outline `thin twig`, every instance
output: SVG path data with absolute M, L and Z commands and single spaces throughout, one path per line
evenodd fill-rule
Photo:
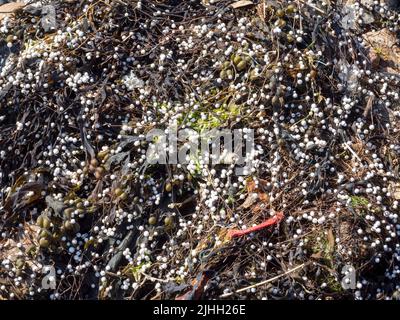
M 234 292 L 228 293 L 221 295 L 220 294 L 220 298 L 225 298 L 230 296 L 236 293 L 239 293 L 248 290 L 252 288 L 258 287 L 263 285 L 274 281 L 293 272 L 302 268 L 307 264 L 305 263 L 302 264 L 291 269 L 281 274 L 266 280 L 247 287 L 245 287 Z

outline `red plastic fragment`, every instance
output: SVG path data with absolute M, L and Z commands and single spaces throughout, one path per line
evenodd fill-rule
M 248 228 L 244 230 L 238 230 L 236 229 L 228 231 L 227 235 L 229 238 L 240 237 L 247 234 L 257 231 L 272 225 L 276 224 L 282 220 L 284 216 L 283 212 L 277 212 L 274 216 L 268 219 L 262 223 L 253 227 Z

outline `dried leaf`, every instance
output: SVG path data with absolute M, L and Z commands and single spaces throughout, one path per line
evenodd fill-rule
M 2 18 L 12 14 L 18 10 L 25 6 L 26 5 L 22 2 L 10 2 L 12 3 L 7 3 L 0 6 L 0 20 L 1 22 Z
M 335 240 L 332 229 L 330 228 L 328 231 L 327 235 L 328 247 L 329 252 L 332 252 L 334 248 L 335 242 Z
M 240 208 L 244 208 L 246 209 L 252 206 L 258 199 L 262 201 L 263 203 L 267 203 L 269 200 L 269 196 L 264 192 L 259 189 L 261 188 L 256 187 L 256 183 L 252 180 L 247 182 L 246 187 L 248 194 L 248 196 L 240 207 Z M 259 180 L 259 183 L 262 185 L 266 183 L 267 182 L 263 180 Z
M 231 4 L 231 7 L 235 9 L 246 7 L 252 5 L 253 5 L 255 4 L 251 1 L 245 0 L 241 0 L 236 2 L 235 2 Z
M 266 11 L 265 13 L 266 9 L 265 2 L 263 1 L 257 5 L 257 13 L 261 20 L 264 21 L 265 21 L 266 15 Z
M 320 251 L 317 252 L 312 254 L 311 257 L 312 258 L 318 260 L 322 258 L 322 252 Z
M 6 259 L 6 258 L 13 262 L 15 262 L 21 255 L 25 255 L 25 262 L 30 266 L 34 265 L 34 261 L 28 259 L 27 253 L 32 245 L 35 245 L 34 240 L 36 238 L 37 234 L 40 230 L 40 229 L 37 225 L 25 223 L 23 228 L 24 232 L 21 232 L 19 238 L 15 240 L 13 239 L 8 239 L 4 242 L 0 244 L 0 260 Z M 19 248 L 16 243 L 20 243 L 21 245 Z
M 250 181 L 248 181 L 246 185 L 247 191 L 249 193 L 251 193 L 255 191 L 256 187 L 256 185 L 254 181 L 252 180 Z
M 375 31 L 371 31 L 363 35 L 363 37 L 366 41 L 368 49 L 373 52 L 379 56 L 379 61 L 375 63 L 382 62 L 381 65 L 385 71 L 397 73 L 400 71 L 400 47 L 397 42 L 397 38 L 395 33 L 386 28 L 379 30 Z
M 394 199 L 399 200 L 400 200 L 400 183 L 391 183 L 390 186 L 390 190 L 394 198 Z
M 269 200 L 269 196 L 265 193 L 259 192 L 258 195 L 259 199 L 263 202 L 268 202 Z
M 253 193 L 249 193 L 249 194 L 243 203 L 239 208 L 242 208 L 247 209 L 253 205 L 256 202 L 257 198 L 257 194 Z
M 372 108 L 374 100 L 374 96 L 370 96 L 367 102 L 366 108 L 365 109 L 363 113 L 363 116 L 366 118 L 370 112 Z

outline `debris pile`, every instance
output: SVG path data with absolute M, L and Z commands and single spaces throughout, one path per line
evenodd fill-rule
M 336 1 L 276 0 L 252 1 L 201 0 L 60 0 L 20 3 L 0 15 L 0 299 L 213 299 L 398 299 L 400 295 L 400 224 L 399 220 L 400 182 L 400 15 L 395 1 Z M 254 134 L 254 148 L 244 155 L 247 165 L 238 175 L 236 161 L 215 163 L 210 152 L 191 152 L 181 161 L 160 161 L 170 146 L 164 141 L 160 150 L 159 135 L 147 139 L 152 129 L 171 134 L 172 128 L 189 129 L 188 139 L 178 139 L 177 146 L 186 147 L 201 133 L 219 130 L 237 131 L 247 140 Z M 216 147 L 211 138 L 206 147 Z

